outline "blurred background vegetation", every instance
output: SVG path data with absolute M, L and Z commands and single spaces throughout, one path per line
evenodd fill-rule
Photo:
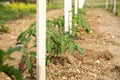
M 85 4 L 85 8 L 101 8 L 105 9 L 105 4 L 106 0 L 86 0 Z M 120 0 L 116 0 L 117 4 L 117 6 L 116 15 L 120 16 Z M 111 2 L 110 1 L 112 0 L 109 0 L 109 6 L 108 11 L 112 12 L 113 10 L 113 6 L 111 6 Z
M 22 17 L 36 14 L 36 0 L 0 0 L 0 25 L 4 24 L 4 23 L 13 19 L 21 18 Z M 55 9 L 62 9 L 64 6 L 64 0 L 47 0 L 47 11 Z M 105 0 L 86 0 L 85 5 L 84 7 L 87 8 L 105 8 Z M 120 0 L 117 0 L 117 10 L 116 14 L 120 16 Z M 113 6 L 112 6 L 107 10 L 111 11 Z M 74 5 L 74 2 L 73 3 Z
M 30 16 L 36 14 L 36 0 L 0 0 L 0 25 L 4 24 L 6 22 L 11 20 L 16 19 L 27 16 Z M 64 0 L 47 0 L 47 11 L 55 9 L 59 9 L 63 8 L 64 4 L 63 3 Z

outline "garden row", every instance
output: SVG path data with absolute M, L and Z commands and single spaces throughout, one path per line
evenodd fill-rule
M 6 52 L 2 50 L 0 50 L 0 57 L 3 57 L 0 60 L 1 61 L 0 65 L 1 67 L 0 71 L 4 72 L 5 73 L 12 79 L 20 80 L 22 78 L 21 75 L 23 73 L 26 71 L 27 71 L 30 76 L 29 77 L 29 78 L 33 77 L 35 78 L 36 71 L 35 67 L 36 65 L 35 60 L 36 62 L 36 50 L 35 52 L 36 44 L 36 24 L 34 23 L 32 23 L 28 29 L 20 34 L 17 39 L 17 47 L 14 48 L 10 47 Z M 48 20 L 47 23 L 47 36 L 46 41 L 47 55 L 47 59 L 46 57 L 47 64 L 49 64 L 51 60 L 49 58 L 50 55 L 60 55 L 66 52 L 67 51 L 69 51 L 70 55 L 73 55 L 74 51 L 76 51 L 76 50 L 80 53 L 82 53 L 82 48 L 75 44 L 74 40 L 76 39 L 76 33 L 80 31 L 82 29 L 83 31 L 83 29 L 89 33 L 90 29 L 87 25 L 83 17 L 83 15 L 86 13 L 82 10 L 79 10 L 78 14 L 74 15 L 73 14 L 72 28 L 73 32 L 72 34 L 64 32 L 64 17 L 62 16 L 57 18 L 53 20 Z M 16 69 L 12 66 L 8 66 L 8 64 L 4 64 L 4 61 L 9 58 L 9 59 L 13 59 L 10 56 L 11 53 L 17 50 L 19 50 L 22 48 L 18 46 L 20 45 L 22 45 L 23 56 L 22 57 L 20 65 L 20 70 L 18 70 Z M 22 71 L 21 70 L 24 72 L 21 73 L 18 71 Z M 25 70 L 23 71 L 23 68 L 25 68 Z

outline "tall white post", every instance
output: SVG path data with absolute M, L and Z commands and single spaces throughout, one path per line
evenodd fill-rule
M 74 7 L 75 11 L 74 9 L 75 12 L 73 13 L 77 14 L 78 12 L 78 0 L 75 0 L 75 5 L 74 3 L 75 9 Z
M 65 32 L 69 32 L 68 21 L 68 6 L 69 0 L 64 0 L 64 28 Z
M 108 9 L 108 0 L 106 0 L 106 9 Z
M 83 8 L 85 1 L 86 0 L 79 0 L 79 7 L 80 9 Z
M 113 5 L 113 0 L 110 0 L 110 3 L 112 7 Z
M 65 32 L 69 32 L 72 33 L 72 0 L 64 0 L 64 19 L 65 23 L 64 26 Z
M 45 62 L 46 58 L 46 0 L 37 0 L 37 57 L 36 55 L 37 59 L 37 71 L 36 69 L 37 73 L 37 80 L 45 80 L 45 64 L 46 60 Z
M 114 0 L 114 4 L 113 11 L 114 15 L 116 12 L 116 0 Z
M 69 29 L 71 35 L 72 33 L 72 0 L 69 0 L 68 9 L 68 25 Z

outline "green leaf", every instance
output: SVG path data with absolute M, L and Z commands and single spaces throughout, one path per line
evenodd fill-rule
M 61 41 L 61 46 L 60 44 L 61 52 L 62 53 L 64 53 L 66 48 L 66 41 L 62 40 Z
M 23 54 L 22 56 L 21 63 L 23 63 L 27 58 L 27 54 Z
M 18 36 L 17 40 L 17 44 L 23 44 L 25 39 L 25 37 L 27 34 L 27 30 L 23 32 Z
M 0 66 L 0 67 L 2 71 L 3 72 L 7 75 L 13 80 L 23 80 L 21 75 L 19 71 L 12 66 L 8 66 L 6 63 L 6 65 Z
M 49 57 L 47 55 L 46 60 L 46 64 L 49 64 L 51 62 Z
M 47 48 L 47 52 L 50 53 L 52 52 L 53 44 L 52 40 L 50 39 L 48 39 L 47 42 L 46 46 Z
M 70 42 L 69 45 L 69 50 L 71 55 L 73 55 L 73 53 L 75 50 L 75 46 L 73 42 Z
M 30 51 L 30 53 L 29 53 L 31 58 L 35 59 L 36 57 L 36 52 L 34 51 Z
M 0 65 L 4 64 L 3 63 L 3 56 L 5 53 L 5 51 L 1 50 L 0 51 Z
M 86 25 L 86 32 L 89 33 L 90 32 L 90 28 Z
M 48 20 L 47 23 L 47 27 L 52 27 L 52 21 Z
M 16 51 L 19 51 L 23 48 L 21 46 L 18 46 L 14 47 L 10 47 L 7 51 L 7 53 L 11 54 L 12 53 Z
M 77 48 L 78 52 L 82 54 L 83 52 L 82 48 L 78 46 L 75 48 Z
M 33 70 L 33 66 L 32 61 L 30 58 L 27 60 L 27 68 L 32 75 Z

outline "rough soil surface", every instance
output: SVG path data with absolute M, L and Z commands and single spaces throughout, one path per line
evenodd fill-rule
M 76 51 L 73 56 L 70 56 L 67 52 L 63 55 L 59 56 L 49 56 L 51 60 L 51 63 L 46 66 L 46 80 L 120 80 L 120 35 L 120 18 L 117 17 L 105 10 L 101 9 L 87 9 L 86 12 L 87 13 L 85 17 L 86 19 L 86 21 L 89 25 L 91 29 L 91 33 L 89 34 L 83 31 L 82 30 L 78 36 L 77 34 L 77 39 L 75 39 L 76 44 L 80 45 L 83 49 L 84 53 L 79 55 L 78 51 L 77 53 Z M 7 34 L 0 35 L 0 48 L 5 49 L 5 50 L 11 45 L 15 46 L 17 36 L 23 31 L 28 28 L 28 27 L 30 23 L 35 21 L 35 17 L 28 17 L 24 18 L 9 22 L 7 25 L 9 26 L 11 30 L 10 33 L 5 33 Z M 61 10 L 54 10 L 56 11 L 51 11 L 47 13 L 47 19 L 52 19 L 58 16 L 63 15 L 63 11 Z M 10 61 L 7 62 L 11 64 L 16 65 L 17 68 L 19 66 L 16 64 L 19 64 L 21 54 L 16 53 L 12 55 L 16 57 L 16 61 L 13 62 L 13 63 Z M 0 75 L 0 80 L 11 80 L 8 78 L 2 73 Z
M 120 40 L 120 19 L 107 11 L 102 9 L 87 9 L 86 11 L 87 15 L 85 16 L 86 20 L 89 25 L 91 29 L 91 33 L 89 34 L 88 34 L 83 31 L 78 35 L 76 40 L 74 41 L 83 48 L 84 52 L 83 54 L 79 55 L 79 53 L 75 52 L 74 56 L 69 56 L 69 55 L 66 51 L 66 55 L 60 56 L 59 57 L 55 56 L 50 56 L 51 60 L 51 62 L 47 67 L 46 69 L 47 73 L 47 80 L 120 80 Z

